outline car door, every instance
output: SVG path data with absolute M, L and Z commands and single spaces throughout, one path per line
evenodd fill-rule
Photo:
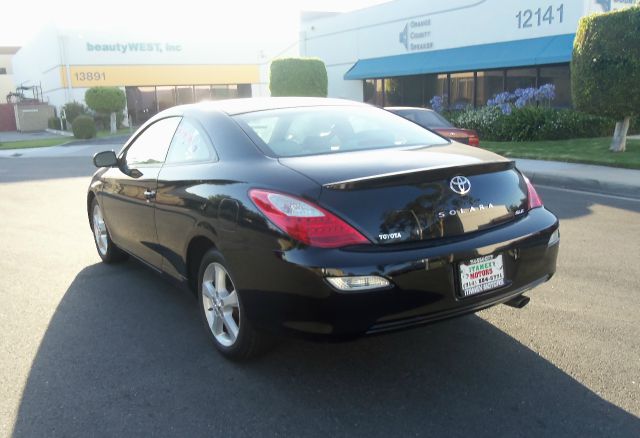
M 155 220 L 155 201 L 157 189 L 157 178 L 161 167 L 164 162 L 169 145 L 180 121 L 180 117 L 168 117 L 152 123 L 134 139 L 120 155 L 120 166 L 108 170 L 103 176 L 102 205 L 105 219 L 113 240 L 118 246 L 153 266 L 159 269 L 163 260 L 158 248 Z
M 161 269 L 179 279 L 186 277 L 186 269 L 183 253 L 187 243 L 198 227 L 216 217 L 218 210 L 211 207 L 215 204 L 209 199 L 213 185 L 211 181 L 215 176 L 218 157 L 211 140 L 199 121 L 184 117 L 174 135 L 164 165 L 159 173 L 156 206 L 156 224 L 159 243 L 163 249 L 164 260 Z

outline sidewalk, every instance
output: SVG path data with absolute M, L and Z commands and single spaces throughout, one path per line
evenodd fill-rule
M 122 147 L 122 143 L 109 143 L 105 142 L 96 144 L 88 144 L 76 143 L 71 146 L 66 145 L 32 148 L 12 149 L 0 150 L 0 158 L 23 158 L 66 157 L 92 157 L 95 153 L 107 150 L 119 151 Z
M 30 132 L 26 133 L 14 131 L 2 131 L 0 134 L 0 143 L 5 142 L 23 141 L 30 140 L 37 140 L 55 138 L 59 138 L 63 141 L 67 141 L 67 137 L 58 134 L 45 131 Z
M 516 166 L 536 184 L 595 192 L 635 198 L 640 199 L 640 170 L 627 169 L 603 166 L 536 160 L 516 159 Z

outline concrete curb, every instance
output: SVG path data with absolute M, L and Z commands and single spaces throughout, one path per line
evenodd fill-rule
M 640 199 L 640 187 L 635 185 L 629 185 L 598 180 L 599 179 L 573 177 L 541 172 L 531 172 L 523 171 L 534 184 L 550 186 L 569 189 L 585 191 L 610 195 L 629 197 L 636 199 Z
M 58 135 L 66 137 L 73 137 L 73 133 L 66 131 L 57 130 L 49 128 L 45 130 L 45 131 L 49 133 Z

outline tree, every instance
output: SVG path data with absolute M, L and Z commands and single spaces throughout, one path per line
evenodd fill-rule
M 272 96 L 307 96 L 326 97 L 328 92 L 328 81 L 326 68 L 324 63 L 321 59 L 305 58 L 284 58 L 273 61 L 270 68 L 270 90 Z
M 110 130 L 112 134 L 116 132 L 116 113 L 120 112 L 125 108 L 126 102 L 126 98 L 123 91 L 116 87 L 95 87 L 88 89 L 85 93 L 85 101 L 88 107 L 98 113 L 110 114 Z
M 630 8 L 607 13 L 590 15 L 581 19 L 574 43 L 571 72 L 573 101 L 577 109 L 596 115 L 614 118 L 617 122 L 610 150 L 620 153 L 626 149 L 626 138 L 631 118 L 640 115 L 640 7 L 635 6 Z

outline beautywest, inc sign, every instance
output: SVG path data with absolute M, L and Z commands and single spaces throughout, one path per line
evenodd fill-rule
M 116 53 L 122 54 L 151 52 L 156 53 L 173 52 L 173 53 L 182 51 L 182 45 L 172 43 L 146 42 L 111 43 L 94 43 L 86 42 L 86 52 L 93 52 Z

